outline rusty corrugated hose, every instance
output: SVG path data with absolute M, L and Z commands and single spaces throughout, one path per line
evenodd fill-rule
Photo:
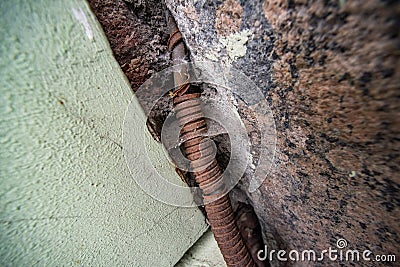
M 221 175 L 221 169 L 213 153 L 212 141 L 204 135 L 207 133 L 207 126 L 202 111 L 200 103 L 200 93 L 196 92 L 191 92 L 188 73 L 186 67 L 178 64 L 186 62 L 186 48 L 181 35 L 172 16 L 167 16 L 170 33 L 170 37 L 168 43 L 168 48 L 172 55 L 174 67 L 176 67 L 174 74 L 175 85 L 181 85 L 173 93 L 173 100 L 176 116 L 182 128 L 181 133 L 181 137 L 183 141 L 183 148 L 185 155 L 190 161 L 191 169 L 202 192 L 205 204 L 205 208 L 211 228 L 225 261 L 228 266 L 256 266 L 245 245 L 236 224 L 229 197 L 226 191 L 225 185 Z

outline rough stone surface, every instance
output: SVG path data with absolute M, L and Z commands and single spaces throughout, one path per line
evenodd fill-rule
M 243 9 L 239 33 L 248 31 L 252 33 L 245 45 L 247 49 L 246 54 L 233 60 L 225 60 L 230 48 L 222 43 L 221 26 L 217 21 L 221 8 L 226 9 L 229 1 L 171 1 L 166 1 L 177 21 L 191 52 L 193 61 L 212 60 L 221 61 L 242 71 L 262 89 L 273 111 L 277 130 L 277 142 L 275 166 L 258 192 L 247 193 L 248 201 L 252 203 L 263 225 L 266 241 L 271 248 L 299 249 L 315 249 L 321 251 L 335 245 L 338 238 L 346 238 L 349 248 L 361 250 L 369 249 L 375 254 L 400 254 L 399 219 L 400 215 L 399 136 L 399 87 L 400 83 L 399 52 L 399 4 L 395 1 L 239 1 Z
M 242 18 L 243 9 L 239 2 L 234 0 L 226 1 L 218 8 L 216 12 L 215 27 L 217 34 L 222 35 L 228 35 L 239 31 L 242 21 L 241 16 Z M 193 7 L 194 14 L 196 11 Z M 199 18 L 196 15 L 195 18 Z
M 47 0 L 29 1 L 12 0 L 0 2 L 0 184 L 0 266 L 173 266 L 207 228 L 203 215 L 196 209 L 172 207 L 155 200 L 144 193 L 133 180 L 145 177 L 152 166 L 149 158 L 129 171 L 122 153 L 122 127 L 126 109 L 133 95 L 129 85 L 115 60 L 99 25 L 85 2 L 80 0 L 51 1 Z M 159 168 L 169 169 L 173 181 L 180 181 L 169 162 L 157 160 Z M 153 152 L 163 154 L 161 145 L 152 141 Z M 145 117 L 139 105 L 135 102 L 137 116 Z M 138 150 L 143 144 L 143 140 L 137 140 Z M 141 130 L 151 139 L 143 124 Z M 139 136 L 139 132 L 131 132 L 132 136 Z

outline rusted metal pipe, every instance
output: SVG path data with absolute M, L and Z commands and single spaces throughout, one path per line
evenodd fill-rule
M 185 155 L 190 161 L 191 170 L 202 192 L 207 216 L 211 228 L 225 261 L 228 266 L 256 266 L 243 241 L 235 221 L 234 215 L 226 187 L 221 175 L 221 169 L 213 154 L 213 150 L 212 141 L 204 136 L 207 132 L 207 125 L 202 112 L 200 99 L 200 93 L 190 91 L 190 86 L 188 72 L 185 66 L 178 64 L 186 62 L 187 51 L 180 32 L 172 16 L 167 16 L 168 23 L 170 30 L 170 37 L 168 43 L 168 48 L 172 54 L 173 62 L 175 68 L 174 73 L 175 85 L 180 85 L 173 93 L 173 102 L 176 116 L 180 123 L 181 127 L 181 137 L 183 140 L 183 148 Z

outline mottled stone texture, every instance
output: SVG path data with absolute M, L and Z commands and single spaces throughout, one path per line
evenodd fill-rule
M 400 24 L 400 4 L 396 1 L 361 0 L 357 1 L 279 1 L 247 1 L 243 0 L 209 1 L 167 0 L 166 4 L 174 16 L 188 46 L 193 60 L 215 60 L 225 62 L 240 70 L 253 80 L 261 88 L 273 111 L 277 130 L 277 142 L 275 164 L 260 190 L 251 194 L 239 185 L 249 202 L 253 205 L 262 225 L 265 240 L 270 248 L 323 250 L 331 246 L 335 248 L 337 239 L 344 238 L 348 241 L 348 248 L 362 250 L 369 249 L 375 254 L 395 254 L 400 258 L 400 220 L 399 129 L 400 68 L 399 64 L 400 48 L 399 32 Z M 247 33 L 248 29 L 252 33 L 246 45 L 247 51 L 244 56 L 227 60 L 228 49 L 221 43 L 221 39 L 233 34 Z M 293 262 L 288 265 L 307 266 L 336 265 L 340 263 L 326 261 L 322 263 Z M 148 0 L 149 5 L 139 4 L 131 6 L 133 14 L 158 5 Z M 351 263 L 342 261 L 342 265 L 375 266 L 373 262 Z M 155 37 L 154 42 L 161 45 L 166 38 Z M 159 67 L 158 63 L 149 66 L 155 70 Z M 153 24 L 149 29 L 156 30 L 158 24 Z M 162 59 L 165 54 L 157 56 Z
M 267 239 L 267 243 L 272 247 L 291 249 L 311 249 L 322 250 L 335 245 L 338 238 L 346 238 L 349 248 L 362 250 L 368 249 L 377 254 L 400 254 L 399 220 L 400 216 L 399 136 L 399 103 L 400 67 L 397 63 L 399 59 L 399 5 L 393 1 L 279 1 L 240 1 L 243 11 L 241 15 L 241 30 L 249 29 L 253 31 L 253 35 L 248 42 L 246 55 L 231 64 L 253 79 L 264 92 L 274 113 L 277 130 L 276 164 L 258 192 L 247 195 L 262 222 Z M 208 49 L 212 48 L 217 39 L 220 25 L 215 23 L 221 8 L 228 9 L 223 1 L 210 2 L 200 1 L 168 1 L 195 59 L 204 59 Z M 184 14 L 192 5 L 198 13 L 198 23 Z M 297 265 L 308 265 L 304 262 Z

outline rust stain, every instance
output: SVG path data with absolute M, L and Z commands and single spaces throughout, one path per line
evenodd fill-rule
M 174 107 L 176 113 L 176 117 L 182 127 L 180 137 L 183 142 L 183 149 L 186 156 L 190 161 L 191 170 L 199 187 L 202 191 L 206 212 L 212 231 L 223 256 L 227 266 L 256 266 L 245 244 L 236 224 L 230 200 L 220 166 L 213 153 L 214 149 L 212 145 L 212 141 L 205 136 L 207 133 L 207 125 L 201 108 L 200 93 L 196 92 L 190 92 L 190 84 L 188 79 L 172 94 Z M 186 53 L 186 47 L 182 42 L 182 38 L 174 38 L 179 31 L 174 20 L 170 16 L 169 21 L 171 35 L 170 36 L 168 46 L 172 51 L 174 62 L 180 62 Z M 178 77 L 190 77 L 183 69 Z M 175 83 L 180 83 L 176 79 Z

